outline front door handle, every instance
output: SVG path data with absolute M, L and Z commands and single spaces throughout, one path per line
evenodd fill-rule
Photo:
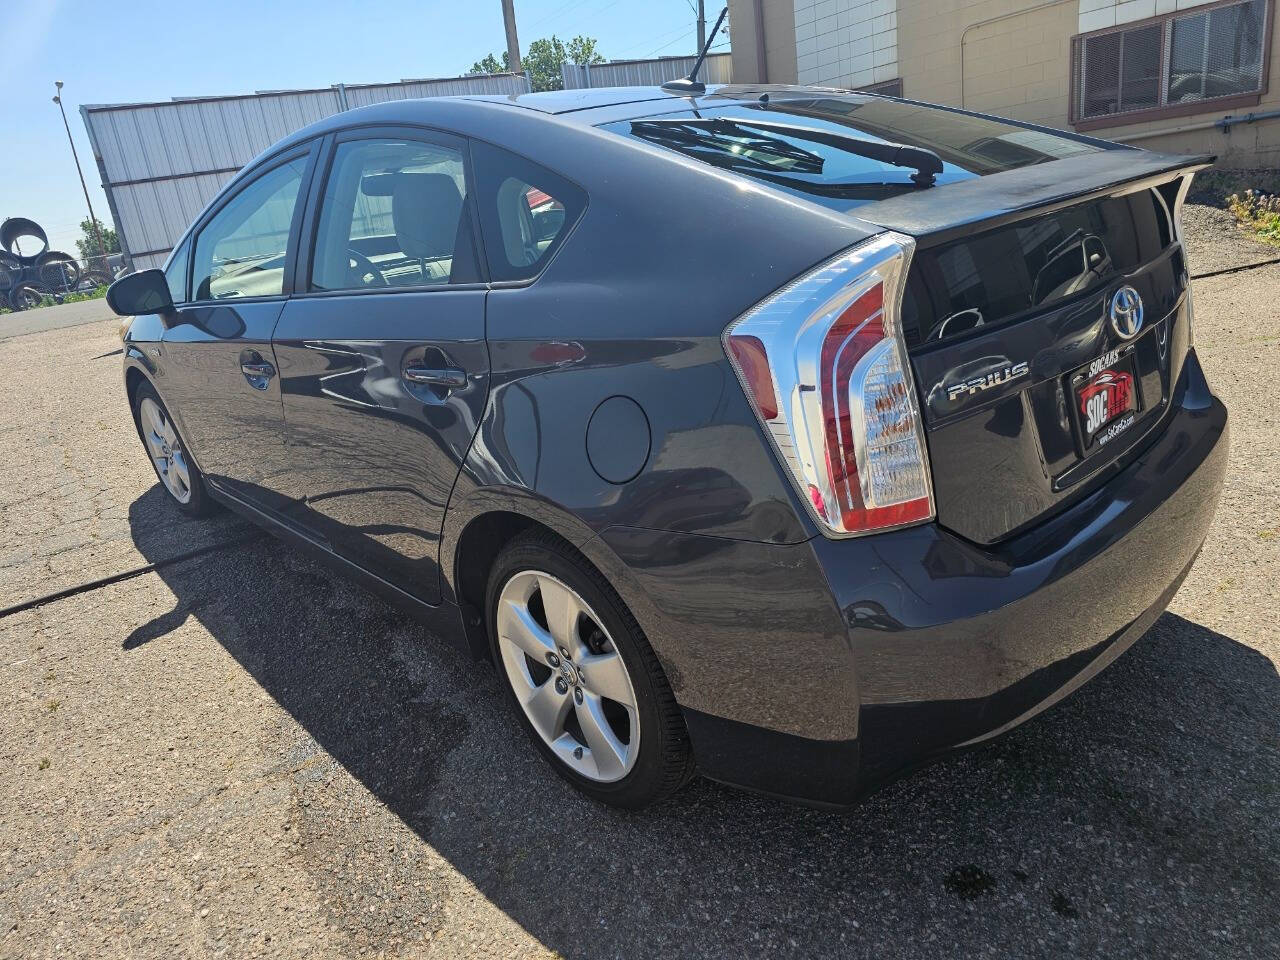
M 414 384 L 433 386 L 454 389 L 465 387 L 467 383 L 467 377 L 464 370 L 456 368 L 431 368 L 413 366 L 404 368 L 403 375 L 405 380 Z
M 276 373 L 275 369 L 271 363 L 259 359 L 255 361 L 243 361 L 240 366 L 241 372 L 252 387 L 259 390 L 265 390 Z

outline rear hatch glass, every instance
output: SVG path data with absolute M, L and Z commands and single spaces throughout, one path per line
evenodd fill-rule
M 604 129 L 654 144 L 758 180 L 842 212 L 903 193 L 922 189 L 911 180 L 914 169 L 864 156 L 857 144 L 898 144 L 933 151 L 943 162 L 935 183 L 939 186 L 1106 149 L 1097 141 L 926 105 L 872 96 L 848 95 L 733 102 L 603 124 Z M 711 96 L 700 103 L 715 103 Z
M 1017 320 L 1021 316 L 1048 310 L 1059 302 L 1095 290 L 1155 259 L 1171 242 L 1171 223 L 1162 198 L 1152 189 L 1126 195 L 1106 197 L 916 252 L 903 304 L 903 323 L 908 346 L 945 340 Z

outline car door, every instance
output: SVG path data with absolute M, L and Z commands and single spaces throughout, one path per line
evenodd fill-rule
M 176 322 L 170 322 L 163 337 L 163 392 L 170 398 L 180 428 L 206 477 L 215 485 L 272 513 L 284 511 L 289 503 L 288 465 L 283 444 L 283 420 L 277 371 L 270 338 L 288 295 L 307 188 L 318 144 L 283 155 L 206 213 L 182 249 L 188 269 Z
M 438 544 L 445 506 L 485 405 L 489 366 L 484 331 L 486 289 L 480 270 L 466 146 L 462 139 L 409 129 L 364 129 L 335 136 L 326 147 L 326 173 L 313 184 L 305 232 L 312 242 L 296 267 L 295 294 L 285 306 L 272 342 L 279 365 L 286 440 L 302 498 L 297 522 L 339 554 L 429 604 L 439 601 Z

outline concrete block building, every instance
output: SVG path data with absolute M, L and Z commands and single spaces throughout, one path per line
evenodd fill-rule
M 1280 81 L 1272 85 L 1276 0 L 729 0 L 734 82 L 797 83 L 872 90 L 1012 117 L 1165 151 L 1216 153 L 1227 167 L 1280 167 Z

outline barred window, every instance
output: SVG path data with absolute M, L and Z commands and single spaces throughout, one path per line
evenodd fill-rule
M 1076 84 L 1073 119 L 1081 121 L 1262 92 L 1267 13 L 1267 0 L 1247 0 L 1179 13 L 1166 19 L 1079 37 L 1075 46 Z

